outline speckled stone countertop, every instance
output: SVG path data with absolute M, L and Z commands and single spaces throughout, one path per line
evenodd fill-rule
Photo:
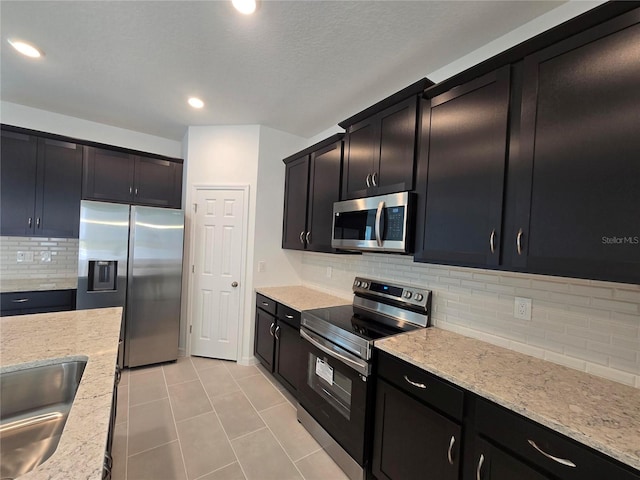
M 266 296 L 277 302 L 285 305 L 298 311 L 308 310 L 318 308 L 345 305 L 352 304 L 351 300 L 345 299 L 303 286 L 284 286 L 282 287 L 271 287 L 257 288 L 256 292 Z
M 621 384 L 451 332 L 436 328 L 428 328 L 394 336 L 375 342 L 375 346 L 380 349 L 535 421 L 640 470 L 640 390 Z
M 4 293 L 15 292 L 40 291 L 53 290 L 58 290 L 77 289 L 77 277 L 53 277 L 49 278 L 14 279 L 2 279 L 0 282 L 0 292 Z
M 57 449 L 47 461 L 30 472 L 20 477 L 21 480 L 78 479 L 101 480 L 109 422 L 122 313 L 121 307 L 111 308 L 7 317 L 0 319 L 0 371 L 5 372 L 41 365 L 57 363 L 63 360 L 88 360 Z

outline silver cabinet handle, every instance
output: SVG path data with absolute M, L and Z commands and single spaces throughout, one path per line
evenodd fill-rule
M 305 236 L 306 242 L 308 245 L 310 242 L 310 238 L 311 232 L 307 232 Z
M 385 205 L 385 201 L 380 201 L 378 205 L 376 214 L 375 223 L 375 234 L 377 245 L 382 248 L 383 242 L 381 235 L 381 230 L 380 226 L 382 214 L 382 211 Z
M 306 232 L 302 231 L 299 236 L 300 243 L 304 245 L 304 233 Z
M 235 288 L 238 286 L 238 282 L 235 281 L 231 283 L 231 285 L 234 289 Z
M 135 196 L 138 196 L 138 188 L 135 188 Z
M 545 452 L 539 447 L 537 445 L 532 439 L 528 439 L 528 443 L 536 450 L 544 456 L 562 465 L 574 468 L 576 467 L 576 464 L 569 460 L 557 457 L 552 455 Z
M 407 375 L 404 375 L 404 377 L 405 381 L 414 386 L 421 389 L 425 389 L 427 388 L 425 384 L 416 382 L 414 382 L 407 377 Z
M 374 187 L 378 186 L 377 183 L 377 172 L 372 173 L 371 182 Z
M 269 306 L 269 303 L 265 302 L 261 302 L 264 307 Z
M 367 174 L 366 179 L 366 184 L 368 188 L 371 187 L 371 174 Z
M 452 458 L 452 453 L 453 447 L 455 443 L 455 436 L 451 436 L 451 437 L 447 454 L 447 458 L 450 465 L 453 465 L 454 463 L 453 456 Z
M 32 217 L 29 217 L 28 220 L 28 226 L 31 227 L 32 225 Z
M 273 329 L 275 325 L 275 322 L 272 322 L 269 328 L 270 335 L 273 336 L 274 336 L 274 332 Z
M 495 229 L 493 229 L 490 236 L 490 247 L 491 253 L 495 253 L 495 236 L 496 232 Z
M 293 319 L 294 317 L 291 315 L 285 314 L 285 317 L 289 319 Z
M 274 336 L 276 340 L 278 340 L 280 339 L 279 334 L 281 327 L 278 325 L 275 330 Z
M 36 227 L 39 228 L 40 226 L 41 220 L 39 216 L 36 220 Z
M 14 303 L 24 303 L 29 301 L 29 299 L 27 298 L 20 298 L 22 299 L 17 299 L 11 301 Z
M 483 454 L 481 454 L 479 458 L 479 459 L 476 471 L 476 480 L 481 480 L 482 473 L 482 469 L 485 458 Z
M 516 244 L 517 248 L 517 252 L 519 256 L 520 255 L 522 254 L 522 246 L 521 239 L 522 241 L 523 232 L 522 228 L 520 228 L 517 234 Z
M 133 189 L 130 185 L 129 192 L 130 196 L 133 192 Z

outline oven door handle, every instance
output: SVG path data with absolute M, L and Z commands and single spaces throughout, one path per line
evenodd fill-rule
M 375 233 L 376 241 L 379 248 L 383 246 L 382 234 L 381 229 L 381 221 L 383 208 L 385 207 L 385 201 L 380 201 L 377 207 L 375 222 Z
M 365 376 L 368 376 L 370 372 L 370 365 L 365 361 L 361 360 L 356 357 L 346 353 L 344 354 L 338 352 L 329 346 L 325 345 L 324 341 L 315 335 L 301 329 L 300 332 L 300 336 L 309 342 L 314 346 L 331 357 L 348 365 L 359 373 Z

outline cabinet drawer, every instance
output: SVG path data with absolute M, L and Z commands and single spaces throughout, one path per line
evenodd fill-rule
M 277 314 L 276 313 L 276 305 L 277 303 L 273 300 L 263 295 L 256 293 L 256 306 L 261 309 L 273 315 Z
M 294 327 L 298 329 L 300 328 L 301 316 L 301 312 L 279 303 L 277 305 L 277 315 L 278 319 L 282 320 Z
M 38 291 L 26 292 L 21 292 L 1 293 L 0 300 L 1 305 L 0 310 L 2 316 L 31 313 L 43 313 L 70 310 L 75 309 L 75 304 L 76 290 L 71 289 L 67 290 Z
M 378 375 L 426 403 L 455 419 L 461 420 L 463 415 L 464 391 L 450 384 L 419 368 L 383 352 L 378 352 Z
M 629 480 L 640 480 L 640 472 L 624 466 L 556 432 L 483 399 L 476 399 L 476 425 L 479 433 L 506 450 L 510 451 L 542 470 L 564 480 L 604 479 Z

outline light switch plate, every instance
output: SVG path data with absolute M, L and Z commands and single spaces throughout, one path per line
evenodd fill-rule
M 266 262 L 264 261 L 259 261 L 258 264 L 258 272 L 265 272 L 266 268 Z
M 326 269 L 326 276 L 327 278 L 331 278 L 332 276 L 332 268 L 331 266 L 327 266 Z

